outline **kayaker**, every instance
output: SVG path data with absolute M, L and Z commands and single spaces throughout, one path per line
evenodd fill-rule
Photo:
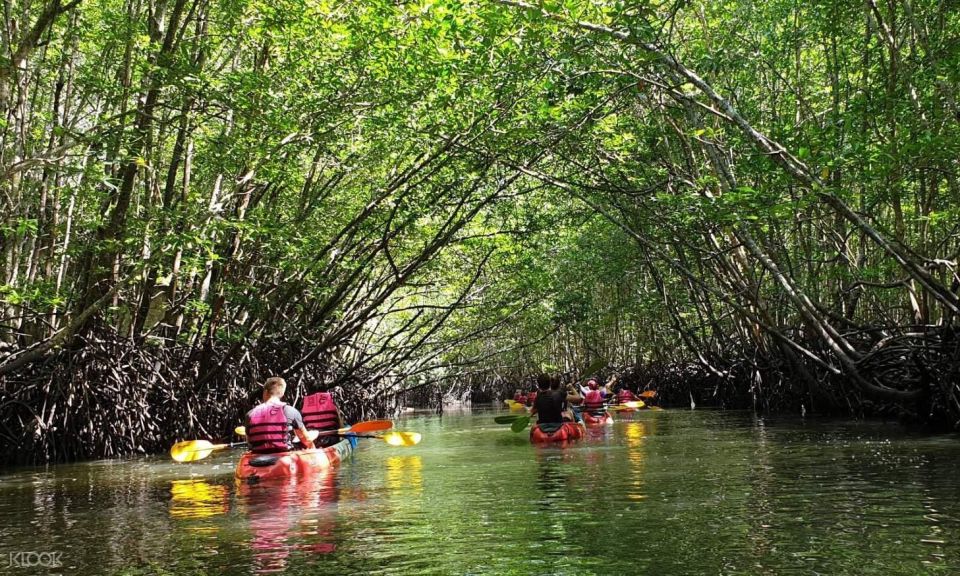
M 527 402 L 527 396 L 523 394 L 520 389 L 516 389 L 513 399 L 516 403 L 525 405 Z
M 574 415 L 568 407 L 569 403 L 580 403 L 582 400 L 581 396 L 571 389 L 561 391 L 559 379 L 542 373 L 537 379 L 539 389 L 530 415 L 536 414 L 538 418 L 538 424 L 561 424 L 565 418 L 570 421 L 575 421 Z
M 635 401 L 639 399 L 630 389 L 625 386 L 620 389 L 620 390 L 616 396 L 618 402 L 622 404 L 626 402 Z
M 316 447 L 329 447 L 340 441 L 341 437 L 335 434 L 322 434 L 324 432 L 335 431 L 345 426 L 342 416 L 334 400 L 332 392 L 318 392 L 307 396 L 303 399 L 301 411 L 304 423 L 308 430 L 317 430 L 322 432 L 315 442 Z
M 246 414 L 245 423 L 247 438 L 252 452 L 264 454 L 293 451 L 292 433 L 296 434 L 304 448 L 313 449 L 315 445 L 309 438 L 300 412 L 282 401 L 286 386 L 284 379 L 279 377 L 272 377 L 267 379 L 263 386 L 262 402 Z
M 592 378 L 587 381 L 587 391 L 583 398 L 583 409 L 588 411 L 591 415 L 599 417 L 606 413 L 604 394 L 599 389 L 599 384 L 596 379 Z

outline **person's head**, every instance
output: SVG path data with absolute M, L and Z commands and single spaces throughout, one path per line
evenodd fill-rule
M 284 379 L 280 377 L 270 377 L 265 381 L 263 388 L 263 400 L 266 401 L 272 398 L 281 398 L 285 392 L 286 384 Z
M 550 386 L 551 390 L 559 390 L 561 387 L 561 381 L 559 377 L 557 376 L 552 376 L 550 382 Z
M 551 387 L 551 378 L 546 374 L 541 374 L 537 376 L 537 385 L 539 390 L 549 390 Z
M 595 378 L 590 378 L 587 382 L 587 386 L 590 390 L 594 390 L 598 389 L 598 382 Z

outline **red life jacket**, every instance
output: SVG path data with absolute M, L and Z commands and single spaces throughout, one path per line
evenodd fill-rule
M 521 404 L 526 404 L 527 400 L 526 396 L 519 393 L 516 393 L 514 397 L 514 401 Z
M 290 430 L 284 410 L 285 404 L 279 403 L 266 402 L 259 405 L 249 412 L 247 416 L 248 422 L 246 428 L 247 438 L 251 451 L 258 453 L 272 453 L 292 450 L 290 439 Z
M 535 402 L 537 396 L 537 392 L 533 391 L 532 393 L 531 391 L 527 397 L 527 400 L 525 404 L 528 406 L 532 406 Z
M 604 406 L 604 400 L 600 390 L 590 390 L 585 395 L 583 404 L 585 409 L 594 413 L 602 413 L 605 411 Z
M 628 389 L 624 388 L 618 394 L 618 401 L 622 403 L 624 402 L 635 401 L 637 398 L 633 392 Z
M 318 392 L 304 397 L 301 411 L 305 427 L 311 429 L 323 431 L 328 430 L 335 430 L 339 428 L 338 414 L 336 405 L 333 400 L 332 394 L 325 392 Z

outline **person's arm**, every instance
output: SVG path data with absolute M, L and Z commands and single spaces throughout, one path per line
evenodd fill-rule
M 607 382 L 604 387 L 607 394 L 614 394 L 614 386 L 618 380 L 617 376 L 613 375 Z
M 314 449 L 315 447 L 314 443 L 309 437 L 307 433 L 307 429 L 305 427 L 295 428 L 295 433 L 300 440 L 305 449 Z
M 290 411 L 288 415 L 291 421 L 291 427 L 305 449 L 314 449 L 315 447 L 313 442 L 309 437 L 301 415 L 296 409 L 288 405 L 287 407 Z
M 577 393 L 575 389 L 571 385 L 567 391 L 566 401 L 570 404 L 580 404 L 583 399 L 581 395 Z

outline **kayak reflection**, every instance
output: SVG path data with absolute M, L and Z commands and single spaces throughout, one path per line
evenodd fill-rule
M 239 506 L 248 518 L 251 535 L 251 547 L 253 554 L 253 574 L 266 574 L 284 571 L 294 555 L 306 557 L 314 555 L 333 553 L 336 549 L 335 532 L 337 524 L 339 493 L 338 478 L 338 467 L 331 467 L 318 472 L 310 477 L 239 485 Z

